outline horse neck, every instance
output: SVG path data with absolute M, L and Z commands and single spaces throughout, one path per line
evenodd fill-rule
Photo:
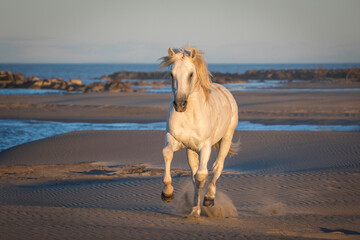
M 202 88 L 200 87 L 198 88 L 190 94 L 187 101 L 188 101 L 188 108 L 193 110 L 198 111 L 200 107 L 202 109 L 203 109 L 205 104 L 207 100 L 204 92 Z

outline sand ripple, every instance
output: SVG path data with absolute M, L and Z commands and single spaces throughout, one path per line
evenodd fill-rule
M 159 176 L 148 177 L 124 178 L 110 180 L 74 181 L 62 181 L 31 185 L 9 185 L 0 187 L 0 233 L 7 232 L 8 236 L 19 236 L 25 231 L 15 232 L 21 228 L 27 230 L 28 235 L 22 235 L 24 239 L 37 239 L 41 233 L 48 238 L 58 239 L 57 233 L 70 238 L 84 238 L 95 239 L 101 235 L 105 237 L 114 237 L 114 233 L 120 234 L 125 230 L 124 236 L 140 239 L 149 234 L 153 237 L 170 236 L 174 239 L 195 239 L 202 238 L 217 239 L 221 238 L 230 239 L 238 237 L 252 239 L 286 239 L 294 237 L 315 238 L 356 239 L 360 224 L 360 169 L 345 168 L 334 170 L 308 171 L 292 173 L 264 174 L 224 174 L 219 180 L 218 191 L 229 198 L 224 202 L 231 200 L 239 215 L 228 218 L 203 218 L 196 221 L 184 218 L 188 212 L 179 209 L 179 202 L 183 201 L 182 194 L 185 190 L 191 192 L 192 185 L 189 181 L 189 176 L 174 175 L 174 185 L 177 202 L 164 204 L 160 198 L 162 184 Z M 336 229 L 347 231 L 354 234 L 334 233 Z

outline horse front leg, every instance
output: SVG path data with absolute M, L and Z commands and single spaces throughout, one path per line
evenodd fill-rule
M 187 155 L 188 163 L 191 169 L 192 173 L 192 181 L 194 185 L 195 183 L 195 175 L 198 169 L 199 165 L 199 156 L 197 152 L 193 150 L 189 149 L 187 149 Z
M 211 151 L 211 144 L 206 142 L 200 152 L 200 164 L 198 169 L 195 175 L 194 192 L 194 199 L 192 211 L 189 216 L 192 217 L 200 217 L 201 210 L 200 205 L 200 196 L 201 190 L 205 184 L 208 173 L 207 165 L 210 157 Z
M 164 159 L 165 166 L 165 170 L 163 180 L 164 186 L 162 191 L 161 198 L 164 202 L 170 202 L 174 199 L 173 186 L 171 185 L 172 181 L 171 174 L 171 164 L 173 157 L 173 153 L 181 148 L 181 144 L 174 138 L 168 133 L 166 135 L 166 145 L 163 149 L 162 151 Z

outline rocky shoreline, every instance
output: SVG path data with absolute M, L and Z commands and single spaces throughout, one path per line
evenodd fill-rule
M 300 69 L 278 70 L 272 70 L 274 69 L 266 70 L 249 70 L 244 73 L 230 73 L 212 72 L 213 82 L 222 83 L 233 83 L 246 82 L 249 80 L 286 80 L 290 82 L 293 80 L 339 80 L 356 81 L 360 81 L 360 68 L 342 69 L 327 69 L 320 68 L 316 69 Z M 151 79 L 169 79 L 169 72 L 130 72 L 122 71 L 120 72 L 116 72 L 112 74 L 102 76 L 102 79 L 116 80 L 123 79 L 138 79 L 142 80 Z
M 124 71 L 102 76 L 99 80 L 103 80 L 86 85 L 79 79 L 73 79 L 66 81 L 61 78 L 41 79 L 31 75 L 27 79 L 23 73 L 12 73 L 8 71 L 0 71 L 0 88 L 14 88 L 37 89 L 50 89 L 63 90 L 68 93 L 75 92 L 101 92 L 105 91 L 112 92 L 134 92 L 133 86 L 150 86 L 154 88 L 161 88 L 165 85 L 169 85 L 169 72 L 130 72 Z M 325 81 L 348 82 L 360 82 L 360 68 L 344 69 L 327 69 L 319 68 L 317 69 L 303 69 L 281 70 L 249 70 L 244 73 L 228 73 L 212 72 L 213 82 L 224 84 L 225 83 L 245 83 L 251 80 L 284 80 L 290 82 L 295 80 Z M 146 91 L 146 89 L 140 87 L 134 91 Z M 146 81 L 148 80 L 157 80 L 155 81 Z
M 100 82 L 96 82 L 92 84 L 87 85 L 83 83 L 81 79 L 72 79 L 66 82 L 63 78 L 40 79 L 37 77 L 31 75 L 27 78 L 25 78 L 25 75 L 21 73 L 12 73 L 8 71 L 0 71 L 0 88 L 14 88 L 37 89 L 47 89 L 64 90 L 69 93 L 74 91 L 79 92 L 99 92 L 103 91 L 118 92 L 132 92 L 131 84 L 127 83 L 123 83 L 117 80 L 113 81 L 109 81 L 105 83 Z

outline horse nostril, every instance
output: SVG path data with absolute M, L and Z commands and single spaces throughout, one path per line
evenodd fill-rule
M 177 102 L 178 101 L 173 101 L 173 105 L 175 110 L 179 112 L 181 112 L 185 111 L 187 105 L 187 101 L 183 101 Z

